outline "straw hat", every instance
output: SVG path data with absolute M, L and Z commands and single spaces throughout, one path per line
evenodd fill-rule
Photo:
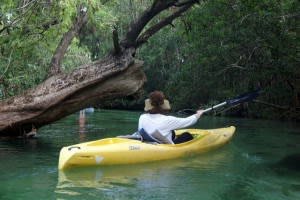
M 151 100 L 150 99 L 146 99 L 145 101 L 145 105 L 144 110 L 147 111 L 151 110 L 156 107 L 151 104 Z M 164 99 L 163 104 L 159 105 L 159 107 L 160 107 L 164 110 L 169 110 L 171 109 L 170 104 L 168 100 Z

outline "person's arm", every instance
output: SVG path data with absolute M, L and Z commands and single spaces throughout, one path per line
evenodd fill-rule
M 198 110 L 195 114 L 185 118 L 181 118 L 170 116 L 169 115 L 169 119 L 166 125 L 167 128 L 173 130 L 187 127 L 192 125 L 196 123 L 203 113 L 203 110 Z

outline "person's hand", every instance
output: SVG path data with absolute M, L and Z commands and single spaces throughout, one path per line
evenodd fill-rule
M 203 113 L 204 110 L 197 110 L 196 113 L 196 117 L 199 119 Z

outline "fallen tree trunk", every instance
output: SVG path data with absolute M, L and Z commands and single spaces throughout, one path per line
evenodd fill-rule
M 97 103 L 120 97 L 132 95 L 138 92 L 142 87 L 146 79 L 145 75 L 141 70 L 142 62 L 135 59 L 132 55 L 135 49 L 128 49 L 121 55 L 115 56 L 110 54 L 101 61 L 96 62 L 82 66 L 65 75 L 59 75 L 53 76 L 47 79 L 37 87 L 23 94 L 6 100 L 0 103 L 0 132 L 2 136 L 17 136 L 25 134 L 31 131 L 32 127 L 38 128 L 62 118 L 83 108 L 94 105 Z
M 66 74 L 62 74 L 60 67 L 63 58 L 73 38 L 79 33 L 81 28 L 87 22 L 87 9 L 83 4 L 79 6 L 73 25 L 70 28 L 63 36 L 52 58 L 49 68 L 47 78 L 36 87 L 20 95 L 5 100 L 0 102 L 0 136 L 21 136 L 31 132 L 32 128 L 36 129 L 62 118 L 83 108 L 95 105 L 109 100 L 132 95 L 139 93 L 146 79 L 145 74 L 141 71 L 142 62 L 134 58 L 136 49 L 146 42 L 153 35 L 159 30 L 170 23 L 200 0 L 188 0 L 184 1 L 172 0 L 168 1 L 162 0 L 155 0 L 150 7 L 143 12 L 139 18 L 132 22 L 123 40 L 119 41 L 117 30 L 113 32 L 114 49 L 101 59 L 92 63 L 80 66 Z M 141 33 L 146 26 L 153 18 L 173 6 L 173 13 L 162 19 L 151 27 Z

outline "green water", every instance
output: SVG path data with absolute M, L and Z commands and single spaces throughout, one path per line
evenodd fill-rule
M 57 170 L 59 151 L 64 146 L 86 141 L 135 132 L 139 112 L 112 111 L 102 110 L 91 114 L 86 114 L 84 127 L 79 125 L 79 113 L 72 115 L 56 123 L 39 130 L 37 138 L 32 140 L 0 140 L 0 200 L 22 200 L 29 199 L 36 200 L 70 200 L 95 199 L 99 200 L 112 199 L 136 199 L 140 200 L 159 199 L 172 199 L 235 200 L 279 200 L 286 199 L 291 200 L 300 199 L 300 126 L 293 123 L 226 118 L 216 118 L 204 116 L 194 127 L 203 128 L 213 128 L 234 125 L 238 128 L 236 134 L 230 143 L 218 150 L 194 157 L 146 164 L 75 169 L 62 173 Z

